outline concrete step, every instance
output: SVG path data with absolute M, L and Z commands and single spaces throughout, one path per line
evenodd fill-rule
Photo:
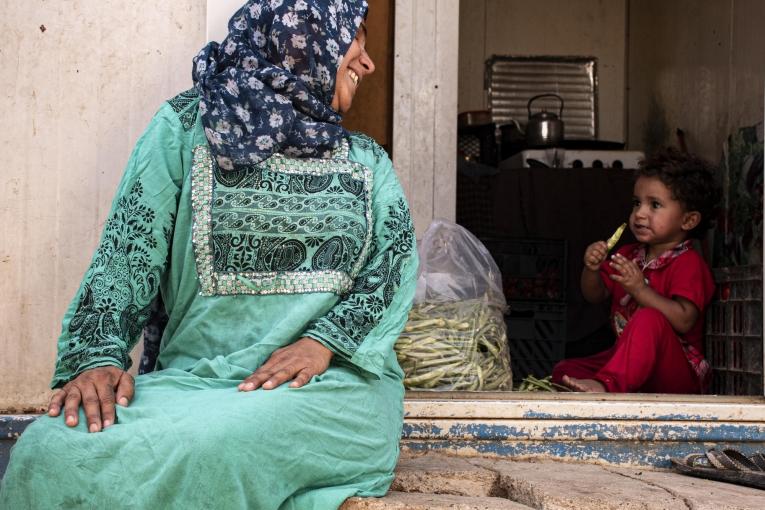
M 491 502 L 502 499 L 535 509 L 556 510 L 666 510 L 672 509 L 715 510 L 765 510 L 765 491 L 725 483 L 693 478 L 671 472 L 647 470 L 643 468 L 619 468 L 590 464 L 549 461 L 511 461 L 487 458 L 449 456 L 440 454 L 430 453 L 414 457 L 401 457 L 392 490 L 397 491 L 391 501 L 402 505 L 400 492 L 456 496 L 462 505 L 474 502 L 476 506 L 461 506 L 453 508 L 495 508 L 480 506 L 487 497 Z M 395 508 L 408 509 L 441 507 L 378 506 L 357 508 Z M 386 504 L 387 496 L 374 504 Z
M 506 492 L 500 485 L 500 476 L 495 470 L 474 464 L 467 458 L 433 454 L 429 454 L 418 457 L 412 457 L 402 456 L 396 468 L 396 476 L 391 487 L 392 491 L 458 495 L 459 496 L 490 497 L 504 496 Z
M 392 491 L 382 498 L 350 498 L 341 506 L 339 510 L 530 510 L 530 507 L 503 498 L 489 497 L 475 497 L 440 494 L 408 493 Z

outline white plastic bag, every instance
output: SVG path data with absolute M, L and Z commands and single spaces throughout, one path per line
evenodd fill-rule
M 434 302 L 457 301 L 484 298 L 491 304 L 504 309 L 506 302 L 502 288 L 502 276 L 492 256 L 481 242 L 465 228 L 455 223 L 441 219 L 436 219 L 428 227 L 418 248 L 420 261 L 418 282 L 414 302 Z
M 446 220 L 437 219 L 429 226 L 419 246 L 420 269 L 414 303 L 406 326 L 396 345 L 397 357 L 405 374 L 404 385 L 411 389 L 456 390 L 511 390 L 512 378 L 504 317 L 506 303 L 502 290 L 501 274 L 489 252 L 478 239 L 461 226 Z

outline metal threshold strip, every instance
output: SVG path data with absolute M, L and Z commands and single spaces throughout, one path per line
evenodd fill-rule
M 711 447 L 732 447 L 747 453 L 765 450 L 765 397 L 738 397 L 637 394 L 623 395 L 551 394 L 484 392 L 408 392 L 405 399 L 405 416 L 401 449 L 410 453 L 438 451 L 462 455 L 478 455 L 512 459 L 551 458 L 619 465 L 639 465 L 667 468 L 671 457 L 682 457 L 690 453 L 700 453 Z

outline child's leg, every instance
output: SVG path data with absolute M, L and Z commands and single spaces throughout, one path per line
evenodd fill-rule
M 554 366 L 552 376 L 552 381 L 558 384 L 563 384 L 562 378 L 565 375 L 579 379 L 593 379 L 598 372 L 604 367 L 613 356 L 614 349 L 613 347 L 607 350 L 588 357 L 565 359 L 559 362 Z
M 642 308 L 633 315 L 616 344 L 610 359 L 594 378 L 602 383 L 609 392 L 633 392 L 696 393 L 700 391 L 698 378 L 688 362 L 676 333 L 660 311 L 650 308 Z

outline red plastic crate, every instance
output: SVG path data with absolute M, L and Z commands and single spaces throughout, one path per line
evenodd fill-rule
M 565 240 L 555 239 L 509 238 L 481 238 L 481 241 L 492 255 L 502 275 L 503 290 L 507 301 L 547 301 L 565 302 L 566 296 L 567 244 Z

